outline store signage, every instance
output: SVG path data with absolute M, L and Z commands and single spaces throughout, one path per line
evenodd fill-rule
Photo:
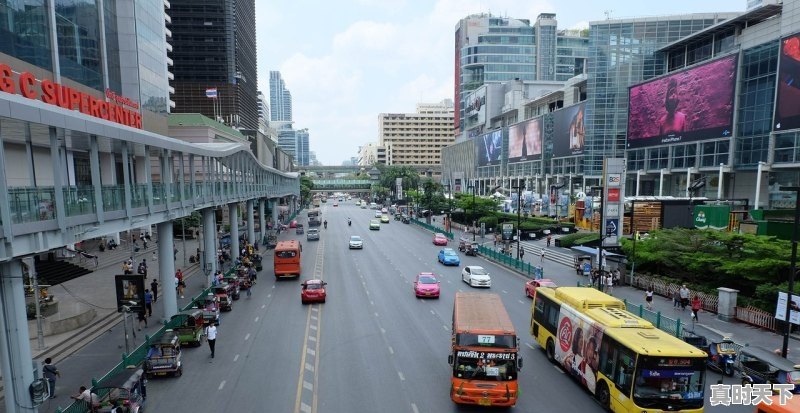
M 0 64 L 0 91 L 12 94 L 18 94 L 26 98 L 38 100 L 48 104 L 61 107 L 65 109 L 77 111 L 87 115 L 124 125 L 140 129 L 142 128 L 142 119 L 141 114 L 123 106 L 128 106 L 138 110 L 139 104 L 128 98 L 111 93 L 111 98 L 107 90 L 106 95 L 112 101 L 106 101 L 68 86 L 46 79 L 38 81 L 31 72 L 21 72 L 17 75 L 7 64 Z

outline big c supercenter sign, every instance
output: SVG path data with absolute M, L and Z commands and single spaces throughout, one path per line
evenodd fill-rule
M 44 103 L 79 112 L 97 118 L 140 129 L 142 128 L 142 117 L 138 111 L 139 105 L 130 99 L 117 95 L 111 91 L 106 91 L 106 96 L 110 101 L 98 98 L 68 86 L 46 79 L 38 81 L 32 73 L 26 72 L 15 73 L 10 66 L 0 63 L 0 91 L 12 94 L 17 94 L 29 99 L 40 100 Z M 125 106 L 135 109 L 130 109 Z

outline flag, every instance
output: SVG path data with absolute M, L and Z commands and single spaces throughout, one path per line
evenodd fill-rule
M 217 89 L 215 88 L 207 88 L 206 91 L 206 97 L 208 98 L 212 98 L 216 99 L 217 97 Z

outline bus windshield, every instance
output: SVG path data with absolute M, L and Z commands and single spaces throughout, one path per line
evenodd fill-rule
M 512 349 L 516 348 L 516 344 L 517 340 L 515 335 L 499 335 L 483 334 L 459 333 L 456 336 L 456 345 L 461 346 L 483 346 L 497 348 L 503 348 Z
M 490 353 L 470 351 L 458 351 L 454 364 L 454 376 L 459 378 L 489 381 L 508 381 L 517 379 L 516 358 L 516 353 Z
M 656 357 L 640 356 L 633 390 L 634 402 L 642 408 L 665 408 L 667 404 L 672 405 L 680 404 L 682 408 L 699 408 L 703 406 L 704 398 L 704 359 L 680 357 Z

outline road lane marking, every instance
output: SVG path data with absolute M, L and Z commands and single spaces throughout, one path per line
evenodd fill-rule
M 378 312 L 374 312 L 374 316 L 376 317 L 380 317 L 379 316 Z
M 313 384 L 309 382 L 304 380 L 303 383 L 303 387 L 306 389 L 314 391 L 313 390 Z
M 524 305 L 525 304 L 522 300 L 518 300 L 518 302 Z
M 220 384 L 218 388 L 218 390 L 222 390 L 224 387 L 226 383 L 226 382 L 224 379 Z
M 534 346 L 529 343 L 526 343 L 526 344 L 529 348 L 534 349 Z
M 551 366 L 556 369 L 559 372 L 563 374 L 564 372 L 559 366 L 555 365 Z
M 239 356 L 239 354 L 236 354 L 234 358 L 233 359 L 234 363 L 235 362 L 238 360 Z
M 315 370 L 313 365 L 309 363 L 305 363 L 305 370 L 307 370 L 311 372 L 314 372 Z
M 397 372 L 401 381 L 405 381 L 405 378 L 403 374 L 401 374 L 403 373 L 399 371 Z
M 264 303 L 261 307 L 263 310 L 265 308 L 265 304 Z
M 311 413 L 312 411 L 312 407 L 304 403 L 301 403 L 301 405 L 300 410 L 305 413 Z
M 435 315 L 436 314 L 434 310 L 430 310 L 431 314 Z
M 249 340 L 250 336 L 250 333 L 246 334 L 246 335 L 244 339 L 245 341 Z
M 305 365 L 306 353 L 302 352 L 301 360 L 300 365 L 299 377 L 296 392 L 296 398 L 294 412 L 297 413 L 300 411 L 301 398 L 302 394 L 302 384 Z M 309 331 L 311 311 L 309 310 L 308 312 L 305 332 L 305 336 L 303 341 L 303 345 L 306 346 L 309 338 Z
M 315 350 L 311 349 L 312 348 L 307 348 L 306 351 L 309 355 L 313 356 L 317 355 L 316 354 Z
M 276 285 L 274 285 L 273 284 L 272 289 L 275 289 L 276 287 Z
M 317 326 L 312 324 L 313 325 L 311 325 L 308 327 L 312 330 L 316 330 L 315 331 L 317 330 Z
M 419 413 L 419 411 L 416 405 L 417 404 L 411 403 L 411 405 L 413 413 Z
M 390 354 L 394 354 L 394 350 L 393 350 L 392 346 L 390 346 L 388 347 Z
M 505 290 L 501 290 L 504 294 L 508 294 L 509 293 Z
M 268 294 L 267 298 L 271 298 L 271 294 Z
M 311 311 L 314 312 L 318 312 L 318 308 L 314 307 L 312 307 Z
M 447 325 L 443 325 L 443 329 L 447 331 L 449 331 L 449 329 Z
M 258 322 L 259 318 L 260 317 L 255 317 L 254 322 Z
M 313 341 L 316 342 L 317 340 L 317 338 L 313 336 L 309 336 L 308 339 L 309 341 Z
M 374 301 L 372 300 L 370 300 L 370 304 L 374 306 Z
M 313 314 L 311 318 L 313 321 L 317 321 L 317 316 L 313 316 Z
M 387 331 L 383 328 L 380 328 L 382 334 L 385 334 L 386 332 Z

